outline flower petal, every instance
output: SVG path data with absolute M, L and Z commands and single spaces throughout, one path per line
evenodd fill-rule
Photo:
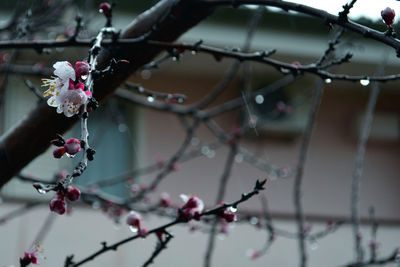
M 60 79 L 64 81 L 68 84 L 69 79 L 72 79 L 74 82 L 76 78 L 75 73 L 75 71 L 71 64 L 67 61 L 57 61 L 53 66 L 55 69 L 54 74 L 58 76 Z

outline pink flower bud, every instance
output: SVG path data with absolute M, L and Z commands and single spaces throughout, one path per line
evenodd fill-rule
M 73 201 L 71 202 L 77 201 L 80 197 L 81 193 L 79 189 L 73 186 L 69 186 L 67 190 L 66 196 L 68 200 Z
M 160 197 L 160 201 L 159 205 L 162 207 L 168 207 L 172 206 L 172 202 L 170 197 L 168 193 L 164 192 L 165 193 L 162 193 Z
M 55 158 L 61 158 L 65 153 L 65 148 L 63 147 L 60 147 L 56 148 L 53 152 L 54 159 Z
M 182 208 L 185 209 L 193 209 L 198 208 L 200 204 L 200 199 L 196 196 L 192 196 L 194 197 L 190 197 L 187 201 Z
M 90 71 L 90 66 L 88 62 L 84 61 L 79 61 L 75 63 L 75 71 L 77 78 L 82 78 L 83 75 L 84 77 L 88 75 Z M 100 9 L 101 7 L 104 3 L 100 5 Z M 104 15 L 104 12 L 103 13 Z
M 236 220 L 236 214 L 229 210 L 229 208 L 225 208 L 222 215 L 222 219 L 223 217 L 228 223 L 232 222 Z
M 138 236 L 142 238 L 146 238 L 148 234 L 148 230 L 144 227 L 142 229 L 141 227 L 138 231 Z
M 392 25 L 394 22 L 395 15 L 395 11 L 389 7 L 388 7 L 381 11 L 381 16 L 385 24 L 388 26 Z
M 66 209 L 66 203 L 63 195 L 58 194 L 50 201 L 49 206 L 51 211 L 57 213 L 61 215 L 65 213 Z
M 107 18 L 111 17 L 111 5 L 109 3 L 105 2 L 104 2 L 102 3 L 101 3 L 99 7 L 99 11 Z
M 142 219 L 141 215 L 138 213 L 134 211 L 131 211 L 128 215 L 126 219 L 126 223 L 130 226 L 136 227 L 136 228 L 140 229 L 140 223 Z
M 65 150 L 65 152 L 71 155 L 74 155 L 80 151 L 81 151 L 81 145 L 79 140 L 75 138 L 71 138 L 67 140 L 64 146 Z
M 204 206 L 204 204 L 202 200 L 196 196 L 189 197 L 183 194 L 179 196 L 185 201 L 185 203 L 180 210 L 179 208 L 180 217 L 181 216 L 186 219 L 191 219 L 200 220 L 200 214 L 203 210 Z
M 38 264 L 38 262 L 37 258 L 35 254 L 35 252 L 26 252 L 25 251 L 23 260 L 27 263 Z

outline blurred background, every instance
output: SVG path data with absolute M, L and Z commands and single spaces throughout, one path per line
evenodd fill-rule
M 345 225 L 323 238 L 307 240 L 311 266 L 338 266 L 353 260 L 353 246 L 350 225 L 350 189 L 358 138 L 372 83 L 365 81 L 355 83 L 324 80 L 323 85 L 325 89 L 304 172 L 303 201 L 306 220 L 311 232 L 323 230 L 332 222 L 344 221 Z M 227 189 L 225 201 L 233 201 L 252 188 L 257 179 L 268 178 L 265 195 L 274 225 L 285 232 L 295 233 L 293 194 L 293 181 L 301 139 L 308 117 L 313 89 L 322 81 L 306 74 L 292 83 L 268 95 L 256 95 L 245 106 L 215 117 L 215 121 L 227 134 L 239 127 L 248 127 L 250 118 L 258 122 L 243 135 Z M 89 121 L 90 141 L 96 152 L 95 159 L 76 183 L 80 189 L 103 193 L 113 199 L 122 199 L 133 195 L 132 188 L 151 182 L 162 167 L 150 173 L 137 173 L 131 171 L 168 160 L 177 150 L 185 137 L 186 129 L 177 115 L 143 107 L 114 95 L 92 115 Z M 49 215 L 48 202 L 53 194 L 39 195 L 30 183 L 14 179 L 1 190 L 0 218 L 5 215 L 7 220 L 0 220 L 0 265 L 18 265 L 18 260 L 38 237 L 43 251 L 39 266 L 62 266 L 66 256 L 73 253 L 77 261 L 98 249 L 102 241 L 115 242 L 132 234 L 124 223 L 125 217 L 105 212 L 98 202 L 72 204 L 72 214 L 65 216 Z M 378 255 L 387 256 L 400 244 L 399 174 L 400 128 L 399 81 L 382 83 L 375 112 L 362 175 L 361 198 L 362 243 L 368 258 L 372 230 L 370 212 L 373 207 L 378 225 Z M 87 48 L 59 48 L 39 54 L 31 50 L 0 50 L 1 90 L 1 129 L 4 133 L 24 117 L 36 104 L 38 99 L 23 82 L 27 79 L 40 88 L 40 79 L 51 75 L 49 68 L 57 61 L 79 61 L 87 56 Z M 264 216 L 260 199 L 254 198 L 239 207 L 239 211 L 252 216 L 248 222 L 232 224 L 228 233 L 218 233 L 212 266 L 296 266 L 299 260 L 297 241 L 292 238 L 278 235 L 266 254 L 252 260 L 254 252 L 262 249 L 268 237 L 264 225 Z M 182 205 L 179 194 L 194 194 L 203 199 L 207 207 L 214 207 L 220 178 L 223 172 L 229 146 L 221 142 L 203 123 L 196 131 L 187 152 L 197 151 L 197 156 L 180 163 L 147 198 L 148 203 L 158 203 L 161 192 L 168 192 L 176 206 Z M 318 20 L 298 14 L 266 9 L 251 43 L 251 51 L 278 49 L 272 58 L 303 65 L 315 62 L 324 52 L 334 33 Z M 234 60 L 226 59 L 218 62 L 210 55 L 186 52 L 179 58 L 163 60 L 156 68 L 145 68 L 130 76 L 129 81 L 156 92 L 186 94 L 185 104 L 192 104 L 204 97 L 222 79 Z M 18 28 L 0 31 L 0 39 L 66 39 L 75 29 L 74 17 L 78 14 L 83 16 L 85 27 L 78 37 L 90 39 L 105 22 L 97 12 L 99 1 L 21 1 L 32 13 L 21 17 Z M 182 36 L 179 41 L 193 43 L 201 39 L 207 45 L 230 49 L 243 46 L 246 36 L 246 26 L 254 11 L 252 6 L 236 8 L 219 9 L 208 19 Z M 400 65 L 393 49 L 346 32 L 334 53 L 338 56 L 349 52 L 353 54 L 352 62 L 333 67 L 332 72 L 356 75 L 373 75 L 386 57 L 385 74 L 398 74 Z M 208 238 L 206 226 L 194 232 L 187 226 L 175 226 L 170 231 L 175 235 L 168 248 L 155 261 L 155 266 L 202 266 Z M 269 66 L 252 63 L 247 66 L 251 73 L 241 69 L 228 87 L 209 107 L 213 107 L 242 96 L 243 82 L 247 82 L 250 93 L 281 79 L 283 75 Z M 115 252 L 106 253 L 85 266 L 139 266 L 149 257 L 157 239 L 151 236 L 123 246 Z M 23 170 L 21 174 L 51 181 L 62 170 L 72 171 L 81 156 L 73 158 L 53 159 L 51 148 Z M 114 17 L 114 27 L 123 29 L 138 15 L 158 1 L 117 1 Z M 1 1 L 0 21 L 7 22 L 15 7 L 14 1 Z M 149 229 L 167 222 L 169 218 L 147 215 L 142 223 Z M 359 16 L 359 23 L 384 32 L 386 25 L 377 20 Z M 47 16 L 32 34 L 14 35 L 22 27 Z M 127 177 L 124 182 L 108 186 L 94 185 L 98 181 L 118 176 Z M 15 218 L 7 217 L 9 213 L 27 205 L 33 205 Z M 79 136 L 79 126 L 63 135 L 67 138 Z M 48 13 L 58 5 L 63 6 L 62 13 Z M 45 234 L 39 232 L 46 222 L 48 226 Z

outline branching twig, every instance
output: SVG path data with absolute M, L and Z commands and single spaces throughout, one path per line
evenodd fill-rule
M 303 174 L 311 137 L 314 127 L 316 119 L 319 106 L 322 98 L 323 92 L 323 85 L 320 79 L 315 89 L 315 93 L 310 111 L 308 120 L 305 128 L 303 137 L 300 149 L 298 163 L 297 172 L 295 178 L 293 192 L 293 199 L 295 207 L 295 213 L 299 246 L 300 255 L 301 259 L 300 264 L 301 267 L 305 267 L 307 264 L 307 256 L 305 240 L 306 233 L 304 228 L 305 224 L 305 220 L 304 215 L 301 198 L 302 194 L 301 187 L 303 179 Z
M 380 89 L 379 83 L 373 83 L 370 93 L 368 102 L 365 113 L 365 117 L 363 123 L 362 128 L 358 142 L 357 150 L 356 154 L 355 163 L 352 176 L 351 195 L 351 216 L 353 236 L 355 253 L 357 262 L 362 262 L 363 258 L 363 250 L 361 246 L 361 238 L 359 217 L 360 193 L 361 179 L 363 168 L 364 159 L 366 150 L 367 143 L 371 129 L 372 125 L 373 115 L 375 107 L 378 97 Z M 383 73 L 387 57 L 386 57 L 383 62 L 379 67 L 377 71 L 378 75 Z
M 163 250 L 167 248 L 166 246 L 168 243 L 173 237 L 174 236 L 166 231 L 165 231 L 162 233 L 166 235 L 165 240 L 160 240 L 151 256 L 143 265 L 143 267 L 144 267 L 148 266 L 154 262 L 154 260 L 162 251 Z
M 67 256 L 64 267 L 75 267 L 80 266 L 92 260 L 106 252 L 112 250 L 117 251 L 118 247 L 124 244 L 139 238 L 139 235 L 134 235 L 108 246 L 106 242 L 102 242 L 102 248 L 89 256 L 78 262 L 73 262 L 73 256 Z M 200 218 L 209 215 L 219 215 L 227 208 L 232 207 L 236 208 L 239 204 L 246 201 L 255 195 L 257 195 L 260 191 L 265 189 L 264 187 L 266 180 L 261 181 L 261 182 L 257 180 L 253 190 L 246 194 L 242 194 L 241 198 L 234 202 L 226 204 L 226 203 L 219 206 L 213 209 L 203 212 L 197 216 Z M 148 231 L 148 234 L 165 231 L 168 228 L 181 223 L 186 223 L 187 219 L 179 217 L 171 222 L 155 228 Z

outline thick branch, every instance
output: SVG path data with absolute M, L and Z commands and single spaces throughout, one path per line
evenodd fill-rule
M 54 109 L 49 107 L 45 103 L 41 103 L 20 122 L 0 138 L 0 167 L 2 171 L 0 175 L 0 188 L 32 160 L 45 151 L 56 133 L 63 133 L 71 127 L 77 120 L 76 118 L 68 118 L 62 115 L 58 115 Z M 183 1 L 164 0 L 139 16 L 122 32 L 121 38 L 136 38 L 144 35 L 152 40 L 167 41 L 173 41 L 186 31 L 195 25 L 211 13 L 212 9 L 205 6 L 197 1 L 181 0 Z M 128 47 L 123 46 L 113 49 L 103 50 L 99 58 L 99 68 L 106 67 L 112 57 L 129 60 L 130 64 L 117 67 L 113 75 L 102 77 L 95 85 L 95 98 L 102 102 L 113 93 L 117 86 L 125 80 L 129 75 L 140 67 L 149 62 L 160 52 L 162 48 L 150 47 L 143 43 L 138 43 Z

